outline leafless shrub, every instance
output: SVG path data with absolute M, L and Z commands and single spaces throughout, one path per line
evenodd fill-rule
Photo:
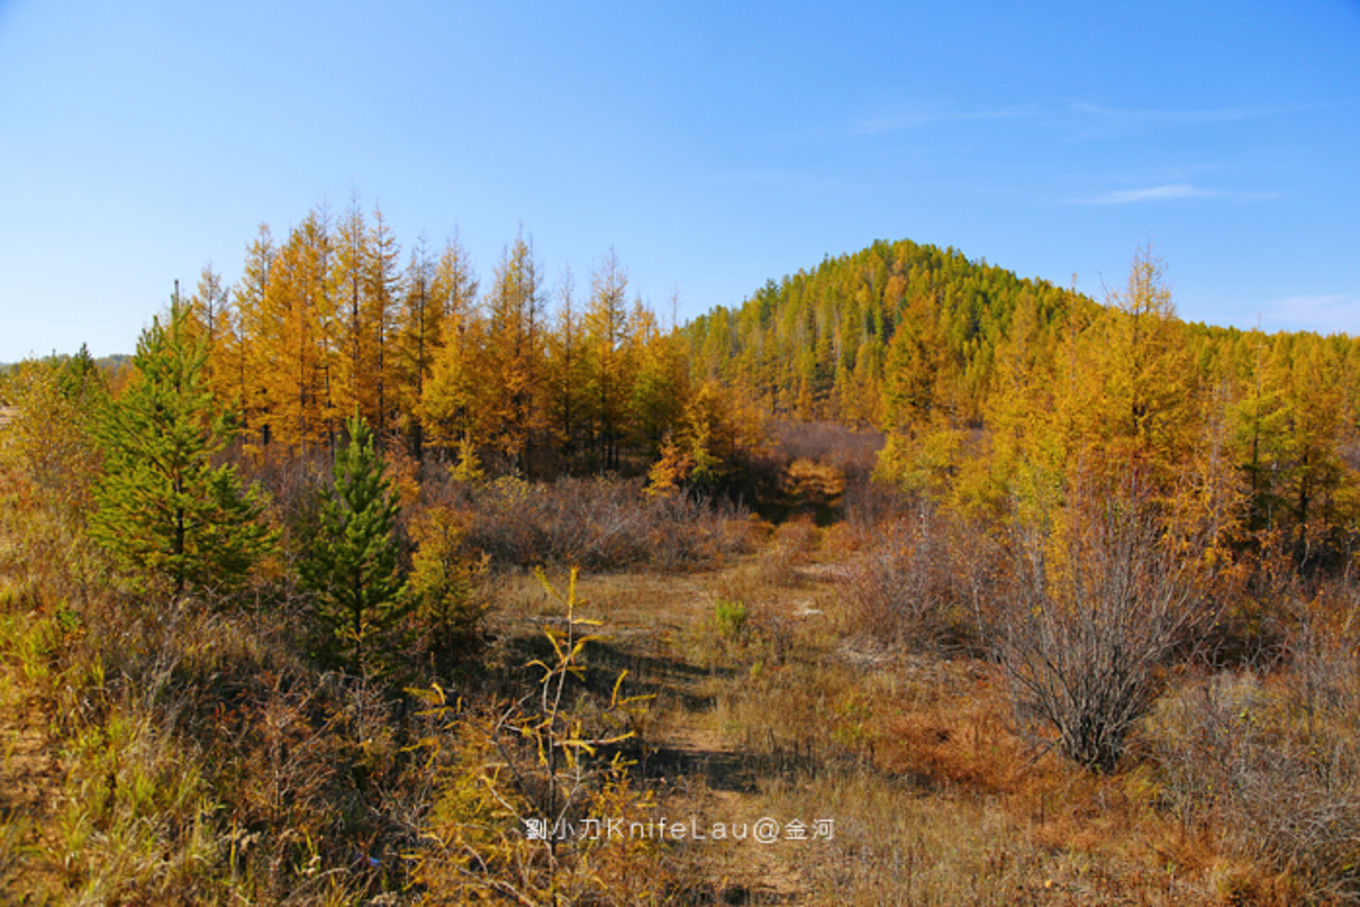
M 1059 525 L 1019 525 L 1011 538 L 1012 564 L 997 634 L 998 658 L 1008 680 L 1017 717 L 1028 726 L 1053 732 L 1057 749 L 1079 764 L 1102 772 L 1113 769 L 1125 749 L 1125 741 L 1135 722 L 1148 712 L 1161 688 L 1164 664 L 1177 649 L 1194 640 L 1212 621 L 1212 610 L 1193 575 L 1194 555 L 1171 550 L 1152 498 L 1135 473 L 1129 473 L 1118 488 L 1075 487 Z
M 674 495 L 648 503 L 655 521 L 651 530 L 649 559 L 652 564 L 662 570 L 671 571 L 697 564 L 716 561 L 727 556 L 751 552 L 754 548 L 757 528 L 749 510 L 725 499 L 714 502 L 694 495 Z
M 1149 744 L 1160 766 L 1171 802 L 1186 829 L 1216 836 L 1232 852 L 1277 870 L 1284 870 L 1313 895 L 1352 903 L 1360 902 L 1360 755 L 1353 741 L 1333 737 L 1314 741 L 1280 721 L 1282 701 L 1273 701 L 1266 689 L 1224 673 L 1172 697 L 1149 728 Z
M 918 511 L 919 503 L 915 496 L 890 483 L 871 480 L 865 476 L 857 480 L 847 482 L 844 498 L 844 508 L 847 523 L 854 529 L 862 533 L 871 534 L 879 526 L 909 517 Z
M 1341 613 L 1306 614 L 1290 642 L 1291 663 L 1267 683 L 1249 673 L 1221 672 L 1170 695 L 1149 720 L 1146 736 L 1171 802 L 1187 830 L 1214 834 L 1234 853 L 1288 874 L 1308 898 L 1360 904 L 1360 713 L 1360 615 L 1351 603 Z
M 700 498 L 679 494 L 650 500 L 643 494 L 641 480 L 564 478 L 549 484 L 531 483 L 509 477 L 486 484 L 443 492 L 444 498 L 467 513 L 466 544 L 491 556 L 493 563 L 526 566 L 547 563 L 579 566 L 586 569 L 606 569 L 651 563 L 666 570 L 706 561 L 750 548 L 746 511 L 730 505 L 716 505 Z
M 990 576 L 995 555 L 980 532 L 958 520 L 947 517 L 923 502 L 913 517 L 878 527 L 874 542 L 851 562 L 845 584 L 853 630 L 894 646 L 918 650 L 943 650 L 977 644 L 982 623 L 982 603 L 989 594 Z

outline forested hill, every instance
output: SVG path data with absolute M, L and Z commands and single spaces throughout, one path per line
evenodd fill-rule
M 882 242 L 764 287 L 736 310 L 716 309 L 687 327 L 693 375 L 716 379 L 782 416 L 874 424 L 889 434 L 876 471 L 882 479 L 995 515 L 1059 496 L 1089 480 L 1109 485 L 1132 465 L 1149 493 L 1196 525 L 1234 525 L 1244 533 L 1272 532 L 1298 563 L 1340 563 L 1360 523 L 1360 340 L 1346 335 L 1248 331 L 1186 323 L 1178 318 L 1161 261 L 1147 248 L 1135 253 L 1126 283 L 1101 303 L 946 250 L 906 242 Z
M 1076 315 L 1085 322 L 1098 307 L 1092 300 L 1042 280 L 1022 279 L 1007 269 L 968 259 L 957 250 L 902 241 L 879 241 L 859 252 L 826 259 L 814 269 L 769 282 L 736 310 L 718 307 L 687 325 L 696 374 L 755 389 L 772 411 L 795 418 L 837 420 L 882 425 L 885 419 L 885 376 L 915 376 L 931 385 L 922 389 L 952 409 L 955 420 L 976 423 L 993 371 L 997 346 L 1011 333 L 1017 310 L 1026 310 L 1025 320 L 1047 333 L 1056 333 Z

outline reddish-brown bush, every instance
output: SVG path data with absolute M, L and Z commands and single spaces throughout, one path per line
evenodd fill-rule
M 642 493 L 642 480 L 562 478 L 552 483 L 531 483 L 511 477 L 471 486 L 452 483 L 433 489 L 429 495 L 466 514 L 465 541 L 469 548 L 489 554 L 493 564 L 526 566 L 549 563 L 598 570 L 649 564 L 665 569 L 677 569 L 750 549 L 749 514 L 742 508 L 681 494 L 651 498 Z
M 984 620 L 982 608 L 989 595 L 996 550 L 978 530 L 922 502 L 913 517 L 878 526 L 874 539 L 849 565 L 846 588 L 853 629 L 892 645 L 919 650 L 936 650 L 972 646 L 980 642 Z

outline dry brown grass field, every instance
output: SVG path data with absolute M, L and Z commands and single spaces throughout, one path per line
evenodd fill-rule
M 594 670 L 629 669 L 628 683 L 657 697 L 644 720 L 639 768 L 660 796 L 661 813 L 698 817 L 698 824 L 829 818 L 835 822 L 832 840 L 682 844 L 687 871 L 702 873 L 719 903 L 818 904 L 1227 904 L 1238 883 L 1269 887 L 1244 866 L 1192 839 L 1157 806 L 1160 793 L 1147 768 L 1136 766 L 1110 777 L 1095 777 L 1029 746 L 1010 730 L 1009 706 L 993 665 L 978 658 L 896 657 L 850 635 L 837 568 L 814 549 L 775 584 L 767 578 L 777 535 L 763 552 L 705 574 L 679 577 L 633 574 L 585 577 L 580 589 L 609 638 L 590 660 Z M 547 605 L 529 584 L 499 614 L 507 635 L 530 625 Z M 747 627 L 729 634 L 714 620 L 720 601 L 747 602 Z
M 1019 714 L 1002 668 L 974 632 L 964 593 L 970 576 L 946 527 L 922 517 L 833 520 L 846 486 L 840 469 L 798 458 L 784 474 L 786 517 L 779 525 L 734 512 L 702 561 L 603 567 L 581 572 L 573 613 L 594 635 L 561 674 L 577 688 L 571 728 L 547 739 L 564 753 L 611 711 L 610 696 L 634 697 L 619 734 L 579 758 L 575 821 L 675 822 L 710 835 L 539 851 L 519 823 L 548 784 L 526 780 L 513 800 L 502 774 L 541 770 L 529 751 L 467 733 L 516 699 L 534 708 L 539 662 L 551 667 L 550 632 L 562 632 L 566 566 L 549 566 L 546 584 L 521 567 L 494 568 L 477 579 L 487 613 L 466 659 L 442 678 L 441 695 L 480 701 L 441 724 L 404 695 L 316 672 L 297 655 L 302 634 L 288 608 L 228 611 L 193 601 L 161 609 L 128 597 L 94 595 L 75 608 L 43 601 L 10 556 L 0 617 L 0 899 L 10 903 L 421 903 L 1064 905 L 1326 904 L 1353 901 L 1360 825 L 1356 594 L 1343 584 L 1293 598 L 1291 647 L 1270 664 L 1172 664 L 1151 714 L 1137 722 L 1115 770 L 1097 773 L 1065 759 Z M 875 600 L 874 570 L 890 570 L 899 599 Z M 884 568 L 884 545 L 928 559 Z M 754 840 L 757 822 L 777 822 L 775 841 Z
M 831 819 L 835 834 L 828 840 L 677 842 L 671 854 L 701 903 L 840 904 L 1254 904 L 1327 903 L 1345 891 L 1305 877 L 1303 862 L 1261 860 L 1251 847 L 1252 829 L 1219 824 L 1253 817 L 1224 813 L 1194 816 L 1193 796 L 1172 790 L 1188 767 L 1176 760 L 1219 760 L 1212 748 L 1191 752 L 1152 739 L 1165 722 L 1189 719 L 1168 714 L 1207 682 L 1233 682 L 1239 674 L 1186 670 L 1166 687 L 1162 709 L 1139 730 L 1118 770 L 1102 775 L 1074 766 L 1017 726 L 1001 669 L 978 652 L 902 649 L 872 638 L 847 592 L 854 552 L 874 544 L 872 536 L 838 524 L 824 530 L 804 516 L 763 532 L 756 551 L 700 572 L 669 574 L 640 571 L 584 574 L 579 590 L 604 639 L 588 651 L 590 682 L 604 686 L 623 669 L 630 689 L 654 697 L 639 724 L 634 770 L 658 796 L 654 812 L 706 828 L 718 823 Z M 503 646 L 527 639 L 553 614 L 553 603 L 532 578 L 501 580 L 492 631 Z M 791 482 L 804 487 L 816 468 L 802 460 L 790 472 Z M 1270 681 L 1283 690 L 1295 682 L 1283 672 Z

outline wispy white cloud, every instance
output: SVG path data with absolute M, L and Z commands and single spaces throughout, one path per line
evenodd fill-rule
M 1262 326 L 1267 330 L 1308 330 L 1326 334 L 1345 333 L 1360 337 L 1360 294 L 1348 293 L 1315 295 L 1297 295 L 1274 300 L 1262 314 Z
M 1138 189 L 1112 191 L 1093 200 L 1099 204 L 1116 204 L 1133 202 L 1209 197 L 1214 194 L 1210 191 L 1190 184 L 1168 184 Z
M 1107 205 L 1191 199 L 1221 199 L 1237 201 L 1253 201 L 1280 198 L 1280 192 L 1270 192 L 1212 189 L 1184 183 L 1173 183 L 1133 189 L 1113 190 L 1094 197 L 1078 200 L 1080 204 Z

